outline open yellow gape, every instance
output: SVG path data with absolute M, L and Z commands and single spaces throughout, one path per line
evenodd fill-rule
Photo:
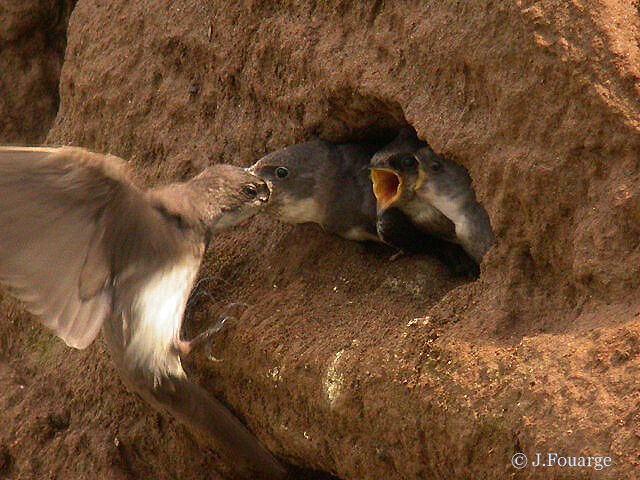
M 394 171 L 386 169 L 371 169 L 371 178 L 373 186 L 373 191 L 377 201 L 377 206 L 379 211 L 384 211 L 391 205 L 397 201 L 401 194 L 402 190 L 402 180 Z

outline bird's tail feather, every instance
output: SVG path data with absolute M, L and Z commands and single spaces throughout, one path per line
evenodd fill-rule
M 108 321 L 103 330 L 107 345 L 125 383 L 156 408 L 167 412 L 190 429 L 213 443 L 215 447 L 224 453 L 237 476 L 242 479 L 261 480 L 279 480 L 288 478 L 287 470 L 225 406 L 197 384 L 185 377 L 173 376 L 164 376 L 161 382 L 154 382 L 152 375 L 140 368 L 132 368 L 126 364 L 118 335 L 113 335 Z
M 214 440 L 216 447 L 223 451 L 243 478 L 270 480 L 287 478 L 286 471 L 270 452 L 260 444 L 256 438 L 224 405 L 195 383 L 185 377 L 166 377 L 160 386 L 147 390 L 153 402 L 193 430 Z

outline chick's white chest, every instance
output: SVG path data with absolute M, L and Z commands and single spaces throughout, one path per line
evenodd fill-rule
M 293 224 L 310 222 L 322 224 L 324 220 L 324 210 L 316 199 L 311 197 L 307 198 L 299 199 L 292 198 L 286 194 L 282 194 L 283 200 L 278 209 L 278 215 L 282 221 Z

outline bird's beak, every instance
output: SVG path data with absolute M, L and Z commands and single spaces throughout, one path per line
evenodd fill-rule
M 267 182 L 264 182 L 266 183 L 260 185 L 258 189 L 258 198 L 262 203 L 266 203 L 270 200 L 271 192 L 270 186 L 269 186 Z
M 416 191 L 420 189 L 427 179 L 427 174 L 424 169 L 420 166 L 418 169 L 418 176 L 415 184 L 412 191 Z
M 273 190 L 273 183 L 269 180 L 261 176 L 258 171 L 257 167 L 257 163 L 245 169 L 245 171 L 259 178 L 265 182 L 267 187 L 266 197 L 263 198 L 263 193 L 261 190 L 259 197 L 260 200 L 266 203 L 270 202 Z
M 387 209 L 399 199 L 402 193 L 403 183 L 402 178 L 394 170 L 383 168 L 372 168 L 370 173 L 373 186 L 373 191 L 377 201 L 377 208 L 379 212 L 383 212 Z

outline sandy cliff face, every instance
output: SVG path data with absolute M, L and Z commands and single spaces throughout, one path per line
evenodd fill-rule
M 76 0 L 4 0 L 0 6 L 0 119 L 0 138 L 3 143 L 22 144 L 38 144 L 44 140 L 57 112 L 59 104 L 58 83 L 66 42 L 66 29 L 69 16 Z
M 407 122 L 437 151 L 468 167 L 478 195 L 489 212 L 498 239 L 477 282 L 464 284 L 428 258 L 406 257 L 389 264 L 388 250 L 341 241 L 312 226 L 291 227 L 264 216 L 216 240 L 204 271 L 212 301 L 200 301 L 187 324 L 188 333 L 198 332 L 229 301 L 245 300 L 254 306 L 245 320 L 216 341 L 213 352 L 223 362 L 194 358 L 187 369 L 233 408 L 270 449 L 295 464 L 350 479 L 503 478 L 516 472 L 510 464 L 514 452 L 611 456 L 613 465 L 605 470 L 524 467 L 518 478 L 625 478 L 638 468 L 640 449 L 639 371 L 640 299 L 640 10 L 636 3 L 601 0 L 546 1 L 382 2 L 281 2 L 111 1 L 79 0 L 71 18 L 60 84 L 60 109 L 46 141 L 79 145 L 132 159 L 148 183 L 186 177 L 208 163 L 227 162 L 246 166 L 265 153 L 315 135 L 338 141 L 388 136 Z M 181 427 L 149 410 L 119 384 L 100 345 L 82 353 L 66 350 L 5 299 L 10 321 L 0 325 L 0 354 L 7 370 L 0 421 L 11 427 L 0 433 L 0 472 L 31 479 L 52 471 L 62 479 L 94 474 L 107 478 L 209 478 L 218 467 L 215 454 L 201 450 Z M 0 131 L 4 142 L 24 138 L 13 132 L 39 132 L 28 114 L 22 125 Z

